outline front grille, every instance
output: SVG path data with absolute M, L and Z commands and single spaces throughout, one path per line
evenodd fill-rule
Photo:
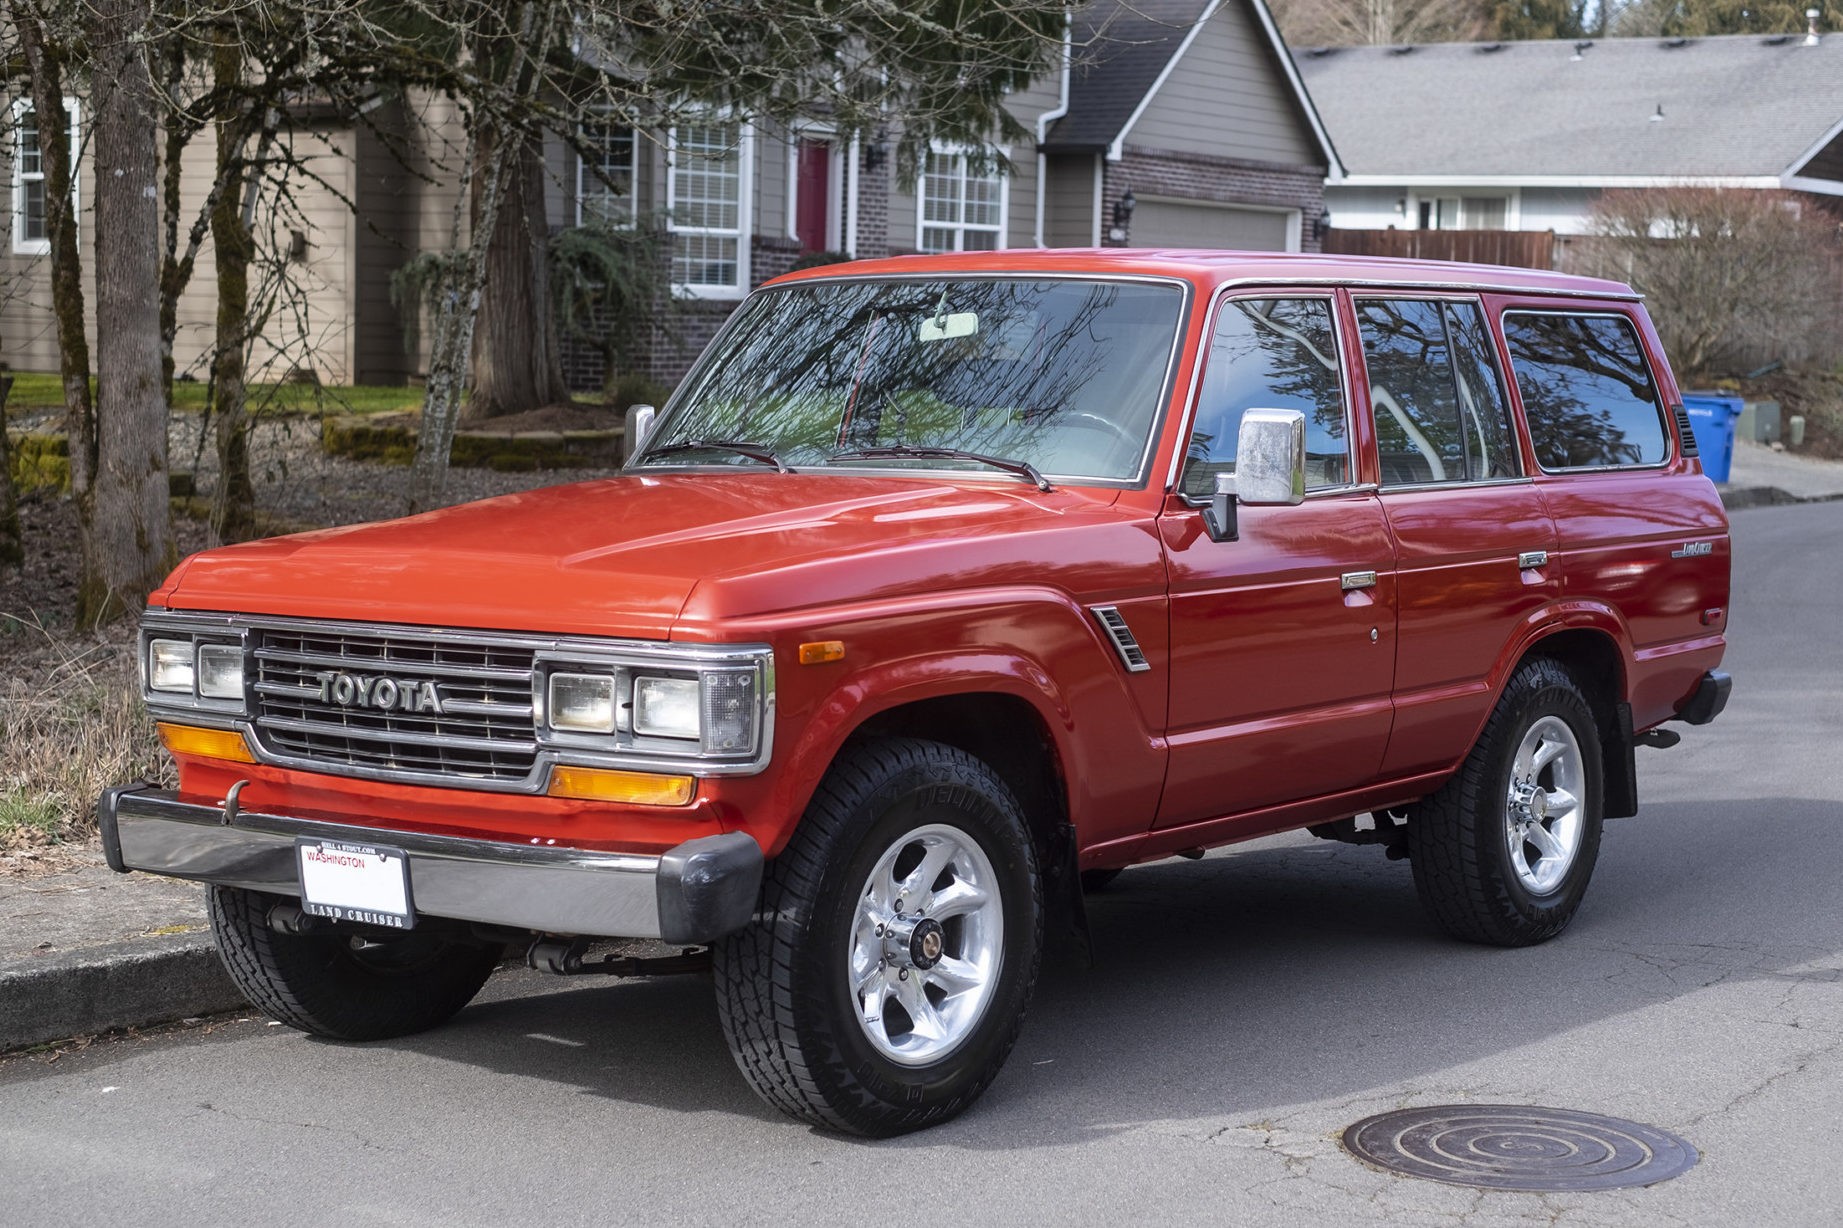
M 255 633 L 254 713 L 257 737 L 272 757 L 351 771 L 418 778 L 520 782 L 533 776 L 537 754 L 533 699 L 534 648 L 396 629 L 375 633 L 351 633 L 329 629 L 261 627 Z M 341 674 L 354 677 L 341 688 L 371 687 L 371 702 L 335 702 L 331 685 Z M 376 679 L 390 680 L 381 696 L 410 694 L 409 699 L 378 706 Z M 432 711 L 426 684 L 432 684 L 440 711 Z

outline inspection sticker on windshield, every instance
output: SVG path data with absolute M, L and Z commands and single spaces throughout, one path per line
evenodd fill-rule
M 399 849 L 299 837 L 296 842 L 303 910 L 310 915 L 399 929 L 412 928 L 415 920 L 409 893 L 406 853 Z

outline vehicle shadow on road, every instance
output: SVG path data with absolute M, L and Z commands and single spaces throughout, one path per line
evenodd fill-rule
M 1071 1145 L 1146 1124 L 1261 1116 L 1305 1102 L 1351 1100 L 1410 1079 L 1437 1083 L 1443 1071 L 1731 980 L 1836 979 L 1834 956 L 1843 949 L 1843 878 L 1811 850 L 1830 846 L 1840 814 L 1834 802 L 1752 799 L 1654 807 L 1608 826 L 1594 883 L 1576 923 L 1556 941 L 1519 951 L 1473 946 L 1445 939 L 1420 912 L 1407 864 L 1387 862 L 1380 852 L 1285 836 L 1203 859 L 1134 868 L 1090 901 L 1093 964 L 1064 949 L 1051 954 L 1018 1049 L 984 1101 L 959 1121 L 923 1136 L 932 1144 L 998 1150 Z M 719 1031 L 707 978 L 682 977 L 576 987 L 526 979 L 532 990 L 471 1007 L 449 1028 L 394 1044 L 436 1057 L 572 1086 L 587 1094 L 683 1112 L 720 1112 L 758 1123 L 781 1120 L 756 1100 L 735 1069 Z M 1814 961 L 1830 970 L 1796 972 Z

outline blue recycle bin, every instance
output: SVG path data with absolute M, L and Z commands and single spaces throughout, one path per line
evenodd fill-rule
M 1718 483 L 1729 482 L 1734 447 L 1736 422 L 1743 410 L 1743 398 L 1710 392 L 1683 395 L 1683 403 L 1691 423 L 1705 474 Z

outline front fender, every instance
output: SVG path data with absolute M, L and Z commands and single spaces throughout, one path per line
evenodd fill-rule
M 1165 769 L 1165 739 L 1147 723 L 1135 687 L 1145 685 L 1147 674 L 1128 675 L 1083 608 L 1061 594 L 1012 590 L 969 603 L 965 595 L 942 594 L 919 605 L 941 605 L 933 617 L 913 603 L 894 610 L 838 612 L 817 621 L 807 612 L 798 626 L 750 626 L 749 632 L 777 644 L 777 725 L 772 766 L 760 777 L 712 782 L 736 804 L 735 822 L 754 836 L 771 856 L 781 850 L 844 743 L 869 721 L 907 705 L 958 695 L 989 694 L 1011 696 L 1029 705 L 1054 748 L 1080 844 L 1118 838 L 1146 831 L 1155 815 Z M 814 666 L 798 665 L 798 643 L 819 638 L 840 640 L 847 646 L 844 661 Z M 1156 667 L 1165 665 L 1161 639 Z

